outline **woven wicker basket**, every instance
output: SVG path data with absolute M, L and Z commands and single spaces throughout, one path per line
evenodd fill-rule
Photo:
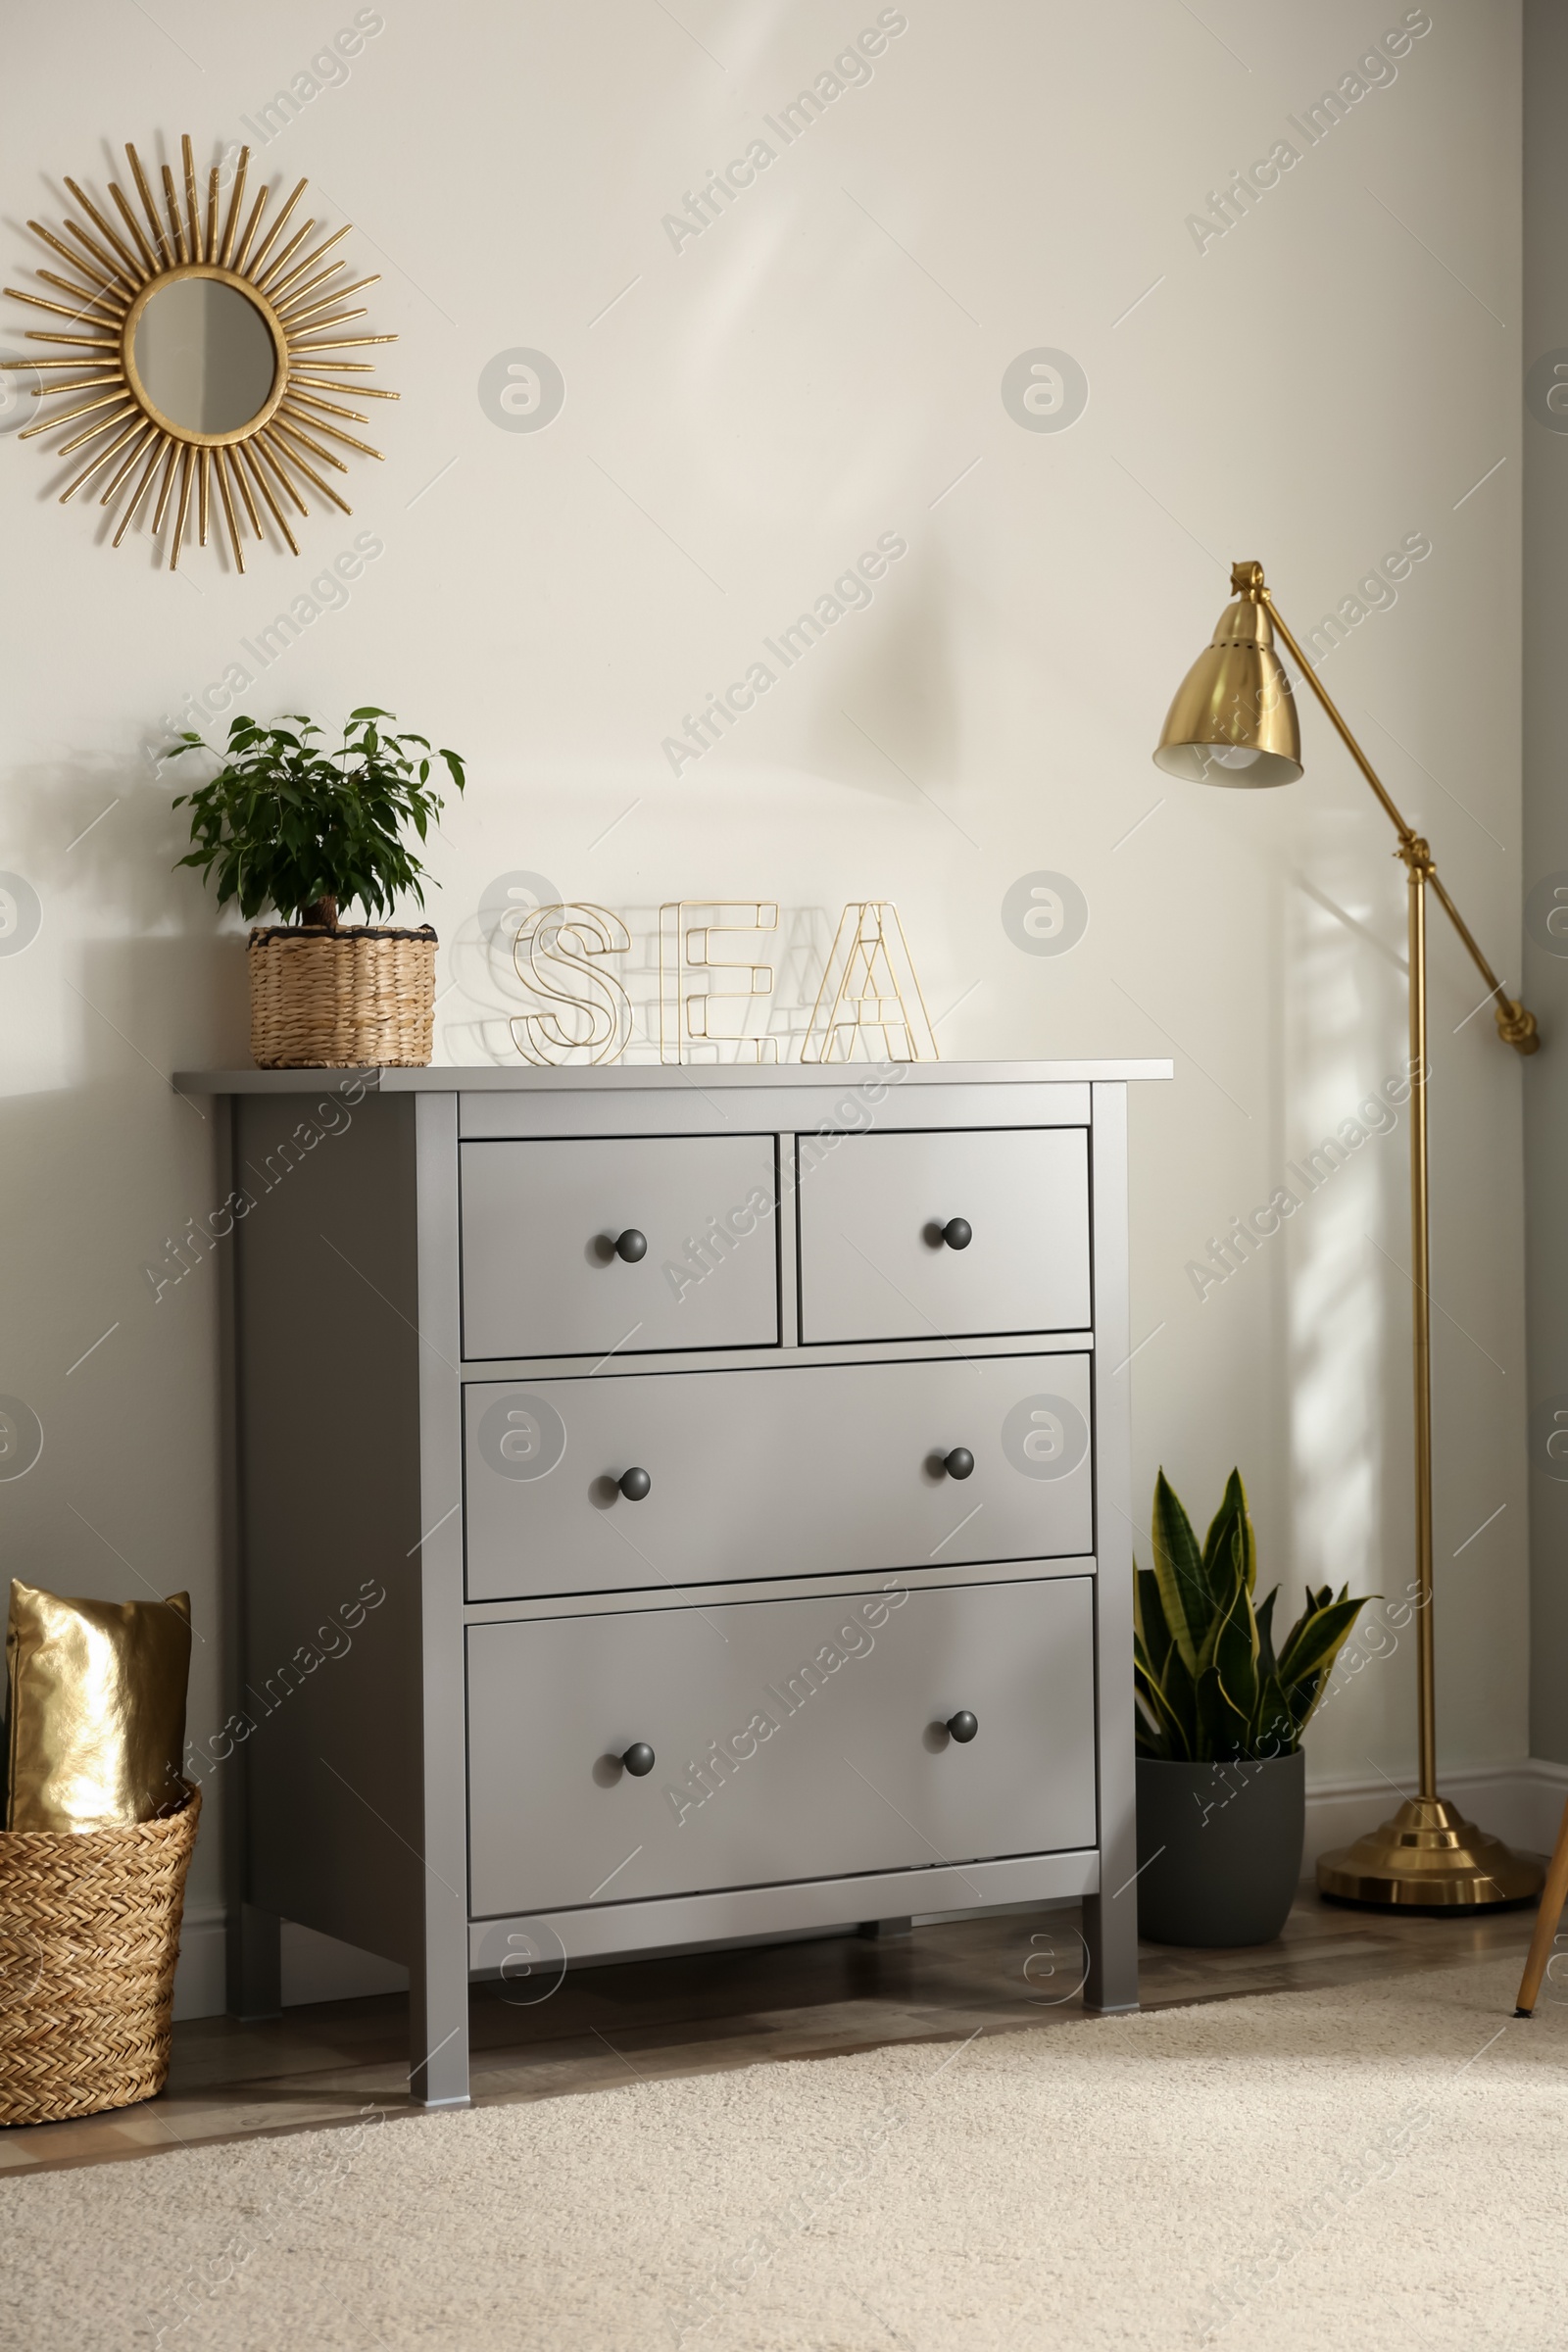
M 170 2064 L 173 1984 L 186 1875 L 201 1808 L 200 1790 L 193 1788 L 179 1812 L 136 1826 L 76 1834 L 0 1831 L 0 2125 L 31 2125 L 121 2108 L 151 2097 L 163 2088 Z
M 336 931 L 254 927 L 248 944 L 253 1059 L 261 1067 L 326 1067 L 421 1066 L 431 1060 L 435 977 L 435 932 L 428 925 L 416 930 L 346 928 Z

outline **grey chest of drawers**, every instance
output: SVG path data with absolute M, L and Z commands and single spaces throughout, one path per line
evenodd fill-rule
M 1128 1081 L 1169 1075 L 1166 1062 L 742 1068 L 217 1073 L 176 1082 L 229 1103 L 219 1218 L 227 1324 L 233 1715 L 206 1752 L 229 1772 L 233 2006 L 254 2015 L 277 2003 L 277 1921 L 289 1918 L 410 1967 L 415 2091 L 432 2105 L 466 2099 L 469 1978 L 498 1972 L 528 1998 L 572 1961 L 1055 1897 L 1083 1897 L 1091 2008 L 1137 2003 L 1127 1384 L 1126 1112 Z

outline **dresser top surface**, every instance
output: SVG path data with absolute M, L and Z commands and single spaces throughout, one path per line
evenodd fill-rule
M 175 1072 L 172 1083 L 177 1093 L 195 1096 L 304 1094 L 358 1085 L 381 1093 L 449 1094 L 557 1092 L 617 1093 L 698 1087 L 704 1090 L 764 1090 L 849 1086 L 875 1080 L 901 1085 L 974 1086 L 1112 1083 L 1170 1079 L 1174 1063 L 1165 1058 L 1101 1058 L 1097 1059 L 896 1063 L 867 1061 L 772 1065 L 691 1063 L 676 1065 L 650 1063 L 561 1067 L 460 1065 L 368 1068 L 266 1068 Z

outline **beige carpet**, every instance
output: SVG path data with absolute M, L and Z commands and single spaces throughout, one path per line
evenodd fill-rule
M 682 2343 L 718 2352 L 976 2352 L 1113 2346 L 1159 2352 L 1215 2341 L 1231 2352 L 1561 2352 L 1568 2334 L 1568 2006 L 1545 2004 L 1532 2023 L 1509 2023 L 1516 1960 L 1329 1992 L 1276 1996 L 794 2063 L 444 2117 L 409 2119 L 6 2181 L 0 2187 L 0 2342 L 32 2351 L 160 2346 L 163 2352 L 314 2352 L 315 2347 L 649 2352 Z

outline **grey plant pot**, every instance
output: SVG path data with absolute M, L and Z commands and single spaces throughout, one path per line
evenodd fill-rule
M 1304 1754 L 1300 1750 L 1280 1758 L 1233 1763 L 1170 1763 L 1140 1757 L 1137 1761 L 1139 1934 L 1148 1940 L 1186 1946 L 1242 1946 L 1269 1942 L 1280 1935 L 1298 1885 L 1304 1839 Z

